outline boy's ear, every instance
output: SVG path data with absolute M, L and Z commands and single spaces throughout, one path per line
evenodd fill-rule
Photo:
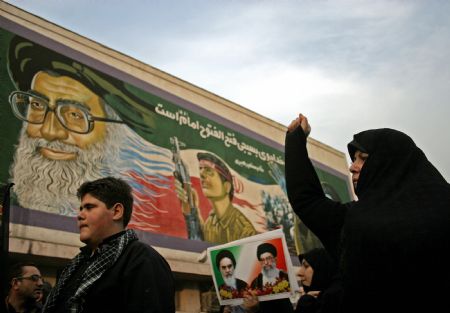
M 113 209 L 113 220 L 115 221 L 119 221 L 123 219 L 124 213 L 124 207 L 122 203 L 117 203 L 113 206 L 112 211 Z

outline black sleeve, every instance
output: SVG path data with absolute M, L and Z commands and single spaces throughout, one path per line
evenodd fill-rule
M 326 289 L 321 295 L 319 302 L 317 313 L 327 313 L 332 312 L 339 313 L 343 311 L 342 307 L 343 295 L 343 291 L 341 283 L 336 282 Z
M 315 297 L 308 294 L 303 295 L 299 298 L 295 311 L 295 313 L 316 313 L 317 309 L 318 309 L 317 304 L 317 300 Z
M 278 299 L 266 301 L 261 301 L 259 305 L 259 309 L 258 313 L 278 313 L 276 312 L 285 313 L 292 313 L 294 312 L 293 307 L 289 299 L 288 298 L 284 298 L 282 299 Z
M 123 289 L 125 293 L 126 312 L 167 313 L 175 313 L 175 293 L 173 276 L 169 266 L 166 261 L 157 251 L 150 247 L 142 245 L 136 250 L 134 255 L 129 254 L 130 260 L 125 271 L 124 284 Z
M 288 197 L 294 211 L 308 228 L 319 238 L 330 253 L 335 254 L 339 241 L 340 232 L 343 225 L 345 216 L 348 206 L 332 200 L 326 197 L 322 189 L 319 179 L 310 159 L 306 147 L 306 137 L 301 127 L 299 127 L 286 135 L 285 148 L 285 171 Z

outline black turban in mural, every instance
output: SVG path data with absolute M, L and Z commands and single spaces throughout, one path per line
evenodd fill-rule
M 9 74 L 13 82 L 19 90 L 26 91 L 30 89 L 32 79 L 37 72 L 44 71 L 57 75 L 66 76 L 78 81 L 95 93 L 117 113 L 123 121 L 143 137 L 151 133 L 155 125 L 155 106 L 149 102 L 143 91 L 103 73 L 99 72 L 76 61 L 19 36 L 14 36 L 10 42 L 8 57 Z
M 220 266 L 220 261 L 224 258 L 229 258 L 232 262 L 234 267 L 236 266 L 236 262 L 233 254 L 228 250 L 222 250 L 217 254 L 216 259 L 216 264 L 218 269 Z
M 260 244 L 257 248 L 257 256 L 259 261 L 261 254 L 268 252 L 271 253 L 275 258 L 277 255 L 277 251 L 274 245 L 273 245 L 269 243 L 262 243 L 264 244 Z

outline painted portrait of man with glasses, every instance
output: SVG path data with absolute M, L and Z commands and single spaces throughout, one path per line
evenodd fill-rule
M 136 187 L 135 192 L 139 195 L 156 196 L 151 181 L 148 185 L 134 183 L 139 178 L 148 181 L 148 177 L 157 175 L 151 165 L 156 163 L 168 169 L 167 176 L 171 174 L 171 152 L 149 142 L 145 137 L 154 131 L 154 107 L 148 100 L 133 91 L 132 86 L 22 37 L 15 35 L 10 42 L 8 56 L 8 70 L 10 77 L 17 89 L 9 94 L 9 102 L 13 115 L 23 122 L 13 162 L 10 168 L 10 177 L 14 184 L 14 194 L 19 205 L 26 208 L 70 216 L 75 216 L 79 205 L 75 189 L 85 181 L 98 179 L 107 176 L 121 177 Z M 151 204 L 152 199 L 137 197 L 136 206 L 141 205 L 143 214 L 150 214 L 155 204 Z M 163 188 L 170 183 L 162 179 L 158 181 L 158 188 Z

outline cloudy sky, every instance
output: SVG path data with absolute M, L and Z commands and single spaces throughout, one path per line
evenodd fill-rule
M 370 128 L 390 127 L 404 131 L 411 136 L 448 181 L 450 181 L 450 60 L 450 2 L 442 0 L 378 1 L 365 0 L 355 1 L 217 0 L 95 0 L 8 0 L 13 4 L 32 13 L 237 103 L 286 126 L 300 111 L 308 117 L 313 128 L 312 137 L 341 151 L 346 151 L 346 145 L 354 133 Z

